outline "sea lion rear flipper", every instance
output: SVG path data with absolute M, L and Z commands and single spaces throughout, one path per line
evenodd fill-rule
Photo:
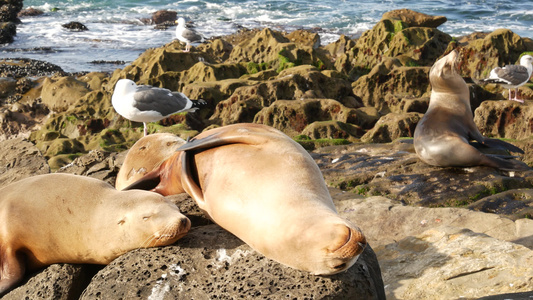
M 523 150 L 518 147 L 511 144 L 502 140 L 496 139 L 485 138 L 482 142 L 485 146 L 501 149 L 523 154 L 524 152 Z
M 497 164 L 495 165 L 496 166 L 492 165 L 489 166 L 496 167 L 501 170 L 510 171 L 529 171 L 533 169 L 523 162 L 513 159 L 503 159 L 496 155 L 485 154 L 487 155 L 484 155 L 493 163 Z
M 123 191 L 135 189 L 146 190 L 151 190 L 157 187 L 161 181 L 159 169 L 156 169 L 148 173 L 138 180 L 121 190 L 123 190 Z

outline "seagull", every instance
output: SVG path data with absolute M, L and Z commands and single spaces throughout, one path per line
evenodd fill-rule
M 204 37 L 195 31 L 195 30 L 187 28 L 186 25 L 184 18 L 180 17 L 176 22 L 178 25 L 176 29 L 176 35 L 177 39 L 185 43 L 186 43 L 186 48 L 183 52 L 189 52 L 190 50 L 191 43 L 199 42 L 203 42 L 204 41 Z
M 532 66 L 533 58 L 531 55 L 523 55 L 520 60 L 520 65 L 507 65 L 502 68 L 498 67 L 494 68 L 490 73 L 489 78 L 481 80 L 481 82 L 488 83 L 493 83 L 498 84 L 505 88 L 509 89 L 509 100 L 513 100 L 522 103 L 525 101 L 517 98 L 518 88 L 528 82 L 532 74 L 533 70 L 533 64 Z M 513 98 L 511 98 L 511 89 L 515 89 L 515 94 Z
M 144 136 L 147 136 L 147 122 L 155 122 L 165 118 L 173 114 L 183 112 L 193 112 L 207 103 L 203 100 L 192 101 L 182 93 L 178 92 L 173 92 L 167 89 L 154 87 L 147 85 L 137 85 L 134 81 L 127 79 L 121 79 L 116 83 L 112 98 L 112 104 L 116 112 L 125 118 L 137 122 L 143 122 L 144 128 Z

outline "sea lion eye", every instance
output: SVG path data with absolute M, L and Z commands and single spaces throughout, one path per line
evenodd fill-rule
M 123 225 L 125 223 L 125 219 L 121 219 L 118 223 L 118 225 Z
M 151 216 L 145 216 L 144 218 L 143 216 L 143 221 L 147 221 L 150 217 Z

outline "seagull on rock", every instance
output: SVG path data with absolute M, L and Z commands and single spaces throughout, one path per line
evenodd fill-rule
M 530 55 L 523 55 L 520 60 L 520 65 L 507 65 L 503 68 L 497 67 L 493 69 L 490 73 L 489 78 L 481 80 L 481 82 L 488 83 L 493 83 L 498 84 L 505 88 L 509 89 L 509 100 L 517 101 L 522 103 L 525 101 L 517 98 L 518 88 L 528 82 L 532 74 L 533 70 L 533 57 Z M 511 89 L 515 89 L 515 94 L 513 98 L 511 98 Z
M 200 34 L 195 31 L 195 30 L 187 28 L 186 25 L 184 18 L 180 17 L 176 22 L 178 24 L 176 30 L 176 38 L 182 42 L 186 43 L 186 48 L 183 52 L 188 52 L 190 51 L 191 43 L 202 42 L 204 41 L 204 37 Z
M 112 98 L 112 104 L 117 113 L 129 120 L 137 122 L 143 122 L 144 128 L 144 135 L 147 136 L 147 122 L 155 122 L 165 118 L 173 114 L 183 112 L 193 112 L 207 103 L 203 100 L 192 101 L 182 93 L 178 92 L 173 92 L 167 89 L 154 87 L 147 85 L 137 85 L 134 81 L 127 79 L 121 79 L 116 83 Z

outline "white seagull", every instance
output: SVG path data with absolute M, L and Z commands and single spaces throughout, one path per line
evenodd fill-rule
M 112 98 L 112 104 L 117 113 L 129 120 L 137 122 L 143 122 L 144 128 L 144 135 L 147 136 L 147 122 L 155 122 L 165 118 L 173 114 L 183 112 L 193 112 L 200 108 L 198 106 L 207 104 L 204 100 L 192 101 L 182 93 L 178 92 L 173 92 L 167 89 L 154 87 L 147 85 L 137 85 L 134 81 L 127 79 L 121 79 L 116 83 Z
M 176 22 L 178 24 L 176 30 L 176 38 L 182 42 L 186 43 L 186 47 L 185 52 L 189 52 L 190 51 L 191 43 L 202 42 L 204 41 L 204 37 L 200 34 L 195 31 L 195 30 L 187 28 L 186 25 L 184 18 L 180 17 Z
M 520 60 L 520 65 L 507 65 L 502 68 L 498 67 L 494 68 L 490 73 L 489 78 L 481 80 L 481 82 L 488 83 L 493 83 L 498 84 L 505 88 L 509 89 L 509 100 L 517 101 L 522 103 L 525 101 L 517 98 L 518 88 L 528 82 L 532 74 L 533 70 L 533 57 L 530 55 L 523 55 Z M 513 98 L 511 98 L 511 89 L 515 89 L 515 94 Z

